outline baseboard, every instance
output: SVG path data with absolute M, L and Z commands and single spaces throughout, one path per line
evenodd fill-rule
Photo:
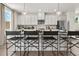
M 57 56 L 57 51 L 44 51 L 44 56 Z M 38 52 L 39 51 L 29 51 L 29 56 L 38 56 Z M 60 51 L 59 54 L 59 56 L 64 56 L 65 55 L 64 52 L 66 51 Z M 19 56 L 20 55 L 20 51 L 17 51 L 16 54 L 16 56 Z M 43 50 L 42 52 L 41 50 L 39 55 L 42 56 L 43 56 Z M 21 53 L 22 57 L 24 53 L 24 52 L 23 50 Z M 28 51 L 27 50 L 25 56 L 27 56 Z

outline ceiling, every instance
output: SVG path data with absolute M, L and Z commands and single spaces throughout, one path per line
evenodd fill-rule
M 54 11 L 59 9 L 59 11 L 66 12 L 70 11 L 74 11 L 75 9 L 79 8 L 79 3 L 58 3 L 60 4 L 56 3 L 25 3 L 25 11 L 28 12 L 38 12 L 39 8 L 40 9 L 44 12 L 54 12 Z M 24 3 L 6 3 L 4 4 L 11 8 L 18 11 L 19 12 L 23 12 L 24 10 Z

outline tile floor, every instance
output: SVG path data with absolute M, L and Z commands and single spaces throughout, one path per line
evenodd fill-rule
M 0 56 L 6 56 L 6 47 L 4 46 L 0 46 Z M 46 51 L 44 54 L 44 56 L 56 56 L 57 54 L 57 52 L 53 52 L 53 53 L 50 51 Z M 29 56 L 38 56 L 38 52 L 36 51 L 30 51 Z M 16 55 L 19 56 L 19 52 L 17 52 Z M 59 55 L 61 56 L 62 53 L 62 57 L 63 56 L 63 52 Z M 40 56 L 42 56 L 42 52 L 41 51 Z M 24 53 L 22 50 L 22 54 Z M 23 56 L 24 55 L 22 55 L 22 56 Z M 27 56 L 27 55 L 26 54 L 26 56 Z

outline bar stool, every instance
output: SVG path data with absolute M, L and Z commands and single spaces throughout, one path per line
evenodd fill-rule
M 27 52 L 28 50 L 27 54 L 29 57 L 29 49 L 31 46 L 31 50 L 33 46 L 34 48 L 38 49 L 38 56 L 39 54 L 39 32 L 37 31 L 24 31 L 25 38 L 24 39 L 24 57 L 26 54 L 26 49 L 28 49 Z
M 60 50 L 59 55 L 66 56 L 67 56 L 67 45 L 68 41 L 67 43 L 68 39 L 67 36 L 67 32 L 59 32 L 59 38 L 60 36 L 59 44 Z
M 77 55 L 72 52 L 72 48 L 75 47 L 79 49 L 79 41 L 77 41 L 75 40 L 79 40 L 79 31 L 68 31 L 68 49 L 67 47 L 68 51 L 68 55 L 71 55 L 75 56 Z M 74 40 L 76 41 L 76 43 L 71 42 Z M 69 53 L 70 53 L 71 54 L 69 54 Z
M 59 53 L 55 54 L 54 51 L 58 52 L 58 46 L 57 48 L 58 42 L 57 43 L 58 39 L 58 31 L 44 31 L 43 33 L 42 46 L 42 53 L 44 57 L 44 50 L 48 48 L 49 47 L 53 48 L 52 49 L 52 52 L 53 54 L 58 55 L 58 54 Z M 55 36 L 56 36 L 56 37 L 55 38 Z M 54 49 L 54 50 L 53 51 L 53 49 Z
M 16 47 L 19 48 L 20 54 L 21 56 L 21 39 L 24 37 L 21 37 L 21 32 L 19 31 L 6 31 L 6 54 L 8 57 L 9 53 L 8 53 L 11 48 L 13 49 L 14 48 L 15 48 L 11 55 L 9 56 L 13 56 L 16 52 L 16 50 L 17 52 Z M 17 45 L 16 46 L 16 44 L 17 44 Z M 14 46 L 15 47 L 13 47 L 13 46 Z

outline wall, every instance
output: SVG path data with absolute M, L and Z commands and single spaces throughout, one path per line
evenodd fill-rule
M 1 15 L 0 17 L 0 35 L 1 33 Z M 1 14 L 1 3 L 0 5 L 0 16 Z M 1 38 L 1 37 L 0 36 L 0 38 Z
M 18 13 L 15 11 L 13 11 L 13 15 L 11 16 L 13 16 L 12 23 L 13 30 L 16 30 L 17 26 L 17 25 Z
M 1 3 L 0 6 L 0 45 L 3 45 L 5 40 L 5 36 L 4 34 L 5 32 L 4 33 L 5 29 L 5 25 L 4 14 L 3 15 L 4 11 L 4 7 Z
M 69 29 L 73 31 L 74 30 L 79 30 L 79 23 L 75 23 L 74 17 L 77 15 L 73 12 L 68 12 L 67 15 L 67 21 L 69 21 L 69 26 L 70 28 Z

